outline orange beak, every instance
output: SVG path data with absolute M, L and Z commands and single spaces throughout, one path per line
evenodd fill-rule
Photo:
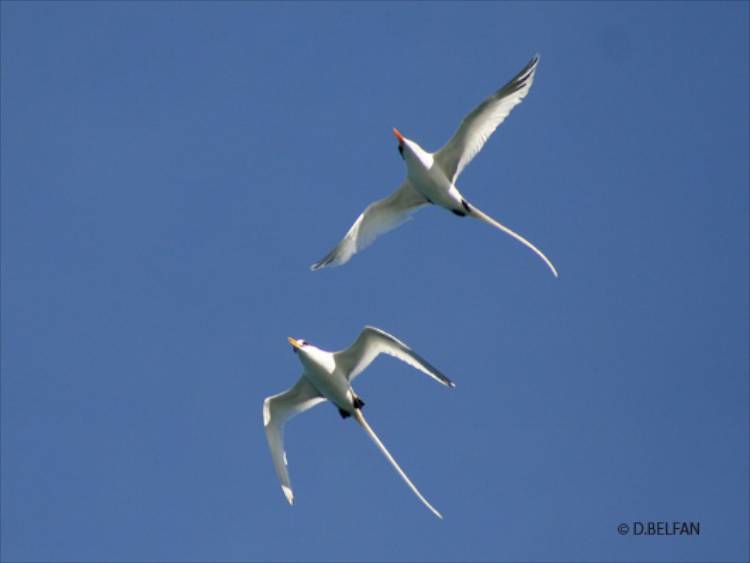
M 394 135 L 398 138 L 399 142 L 401 142 L 403 143 L 405 139 L 403 135 L 394 127 L 393 130 Z
M 291 337 L 288 337 L 288 341 L 294 348 L 301 349 L 302 347 L 302 345 L 295 339 Z

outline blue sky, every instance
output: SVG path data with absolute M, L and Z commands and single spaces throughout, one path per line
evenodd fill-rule
M 2 2 L 2 14 L 2 365 L 1 556 L 3 560 L 225 560 L 594 560 L 665 561 L 748 559 L 748 3 L 422 3 L 346 4 Z M 391 193 L 405 174 L 391 127 L 434 151 L 444 143 L 467 112 L 516 73 L 538 51 L 542 56 L 534 87 L 463 174 L 459 185 L 470 201 L 538 244 L 561 271 L 556 280 L 530 251 L 490 227 L 429 208 L 340 268 L 311 273 L 307 266 L 327 253 L 368 202 Z M 320 406 L 287 425 L 287 450 L 298 504 L 288 507 L 274 475 L 261 424 L 261 400 L 294 383 L 302 370 L 285 339 L 291 334 L 332 350 L 348 346 L 364 324 L 374 324 L 405 340 L 458 384 L 449 391 L 393 359 L 380 358 L 356 384 L 371 424 L 445 520 L 440 522 L 422 507 L 352 420 L 342 421 L 331 405 Z M 700 520 L 700 537 L 636 537 L 617 534 L 619 522 Z

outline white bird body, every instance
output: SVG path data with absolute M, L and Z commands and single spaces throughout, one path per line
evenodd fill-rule
M 462 201 L 463 197 L 456 187 L 451 181 L 432 154 L 425 151 L 416 142 L 403 138 L 402 142 L 404 146 L 403 154 L 407 169 L 407 182 L 416 191 L 425 198 L 426 202 L 438 205 L 450 211 L 458 210 L 463 211 Z
M 337 368 L 333 353 L 318 348 L 307 343 L 304 347 L 304 353 L 300 353 L 299 357 L 305 369 L 302 374 L 323 397 L 341 409 L 353 415 L 354 409 L 354 394 L 348 379 L 341 369 Z
M 352 389 L 351 382 L 381 353 L 391 355 L 409 364 L 449 388 L 456 385 L 405 344 L 386 332 L 373 327 L 365 327 L 350 348 L 336 352 L 329 352 L 311 345 L 303 340 L 288 338 L 304 367 L 303 374 L 294 386 L 286 391 L 266 398 L 263 405 L 263 421 L 275 469 L 283 491 L 289 503 L 293 504 L 294 498 L 288 473 L 286 456 L 283 443 L 284 424 L 291 418 L 327 400 L 333 403 L 343 418 L 351 416 L 359 423 L 406 483 L 424 504 L 438 517 L 443 517 L 423 496 L 401 468 L 368 424 L 361 411 L 364 403 Z
M 427 204 L 435 204 L 461 216 L 469 216 L 483 221 L 503 231 L 531 249 L 545 262 L 556 277 L 557 271 L 547 257 L 529 241 L 467 202 L 455 185 L 456 180 L 465 167 L 481 149 L 490 136 L 515 106 L 521 102 L 531 88 L 539 59 L 536 55 L 517 76 L 467 115 L 452 138 L 437 152 L 431 154 L 414 141 L 405 137 L 395 128 L 394 133 L 399 141 L 399 151 L 404 159 L 407 170 L 406 179 L 392 195 L 371 204 L 363 211 L 338 245 L 322 259 L 310 267 L 315 270 L 328 266 L 344 264 L 356 253 L 364 249 L 380 235 L 398 226 L 410 218 L 412 213 Z
M 404 138 L 403 144 L 408 148 L 403 151 L 404 158 L 407 168 L 407 181 L 409 185 L 425 198 L 426 202 L 439 205 L 449 210 L 461 208 L 461 195 L 434 158 L 432 154 L 425 151 L 416 143 Z

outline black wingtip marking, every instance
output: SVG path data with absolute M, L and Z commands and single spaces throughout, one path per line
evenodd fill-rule
M 343 409 L 339 408 L 338 409 L 339 413 L 343 420 L 351 416 L 351 414 Z
M 528 82 L 534 74 L 537 65 L 540 59 L 539 55 L 535 55 L 529 63 L 519 73 L 516 77 L 515 77 L 502 89 L 503 95 L 508 95 L 517 92 L 527 86 Z
M 334 258 L 331 256 L 326 256 L 326 257 L 315 263 L 310 266 L 311 271 L 316 271 L 325 267 L 329 265 L 333 262 Z
M 451 209 L 452 213 L 460 217 L 465 217 L 466 215 L 467 214 L 462 211 L 453 209 Z

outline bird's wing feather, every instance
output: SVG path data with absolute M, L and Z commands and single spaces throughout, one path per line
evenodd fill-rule
M 513 108 L 521 102 L 527 94 L 532 84 L 539 59 L 539 55 L 535 55 L 529 63 L 509 82 L 499 90 L 485 100 L 464 118 L 457 131 L 444 147 L 435 154 L 435 158 L 441 168 L 449 179 L 454 182 L 465 167 L 481 149 L 487 140 L 509 114 Z
M 326 400 L 303 375 L 293 387 L 281 393 L 266 398 L 263 405 L 263 422 L 275 469 L 283 491 L 289 503 L 293 505 L 293 494 L 287 468 L 287 460 L 284 448 L 284 426 L 287 420 L 301 413 Z
M 365 369 L 379 354 L 384 353 L 397 358 L 434 379 L 440 383 L 449 387 L 456 387 L 453 382 L 408 346 L 393 336 L 375 327 L 366 326 L 355 341 L 350 347 L 335 354 L 336 365 L 344 372 L 350 382 Z
M 414 188 L 409 181 L 405 180 L 397 190 L 388 197 L 372 203 L 363 211 L 343 238 L 334 249 L 319 261 L 311 266 L 312 271 L 328 266 L 344 264 L 356 253 L 362 250 L 374 241 L 380 235 L 399 226 L 409 218 L 411 213 L 417 208 L 428 203 L 427 199 Z

